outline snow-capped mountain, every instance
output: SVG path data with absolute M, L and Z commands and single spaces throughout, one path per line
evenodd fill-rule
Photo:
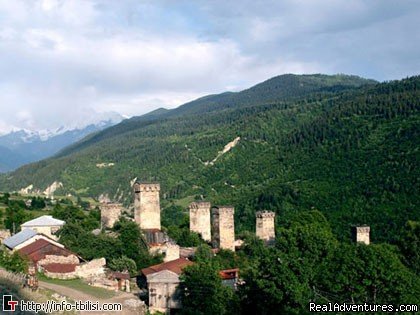
M 52 156 L 65 147 L 74 143 L 91 133 L 102 130 L 118 123 L 124 118 L 121 116 L 113 116 L 112 118 L 83 126 L 84 127 L 62 127 L 51 130 L 42 130 L 36 131 L 24 129 L 15 129 L 9 133 L 0 136 L 0 172 L 5 172 L 13 170 L 25 164 L 33 162 Z

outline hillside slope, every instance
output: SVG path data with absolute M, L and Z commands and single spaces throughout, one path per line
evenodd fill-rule
M 236 230 L 254 230 L 254 212 L 260 209 L 272 209 L 277 212 L 279 222 L 290 213 L 304 209 L 317 208 L 327 215 L 340 238 L 348 239 L 351 224 L 371 224 L 373 241 L 395 240 L 406 219 L 420 220 L 418 195 L 419 191 L 419 121 L 420 77 L 379 84 L 356 84 L 343 87 L 332 84 L 302 94 L 298 92 L 276 98 L 269 97 L 260 102 L 256 92 L 253 103 L 241 104 L 242 92 L 238 93 L 238 106 L 225 106 L 217 110 L 209 110 L 206 101 L 200 110 L 185 110 L 181 116 L 173 110 L 154 117 L 133 119 L 106 130 L 66 150 L 58 157 L 23 167 L 2 179 L 1 190 L 19 189 L 31 184 L 42 189 L 56 180 L 63 182 L 65 191 L 75 194 L 97 196 L 105 192 L 115 199 L 131 202 L 131 192 L 129 182 L 135 177 L 142 180 L 160 181 L 162 187 L 163 207 L 167 208 L 172 202 L 184 206 L 193 199 L 203 197 L 215 203 L 230 203 L 236 205 Z M 219 154 L 226 145 L 240 136 L 235 146 L 223 154 Z M 115 163 L 109 167 L 97 167 L 102 163 Z M 219 156 L 214 163 L 207 163 Z

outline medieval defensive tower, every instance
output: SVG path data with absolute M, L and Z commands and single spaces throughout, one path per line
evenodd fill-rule
M 161 229 L 160 208 L 160 198 L 159 200 L 160 185 L 157 183 L 146 183 L 136 182 L 134 185 L 134 191 L 135 195 L 134 202 L 134 214 L 136 222 L 142 230 Z
M 230 206 L 221 206 L 217 207 L 212 207 L 212 230 L 213 240 L 212 238 L 213 247 L 223 249 L 228 249 L 234 251 L 235 247 L 234 243 L 235 241 L 234 226 L 234 207 Z
M 211 221 L 210 210 L 211 206 L 210 202 L 205 202 L 201 201 L 199 202 L 193 202 L 189 205 L 190 225 L 190 230 L 197 233 L 201 234 L 201 237 L 206 241 L 211 241 Z
M 356 243 L 363 243 L 369 246 L 370 242 L 370 227 L 368 226 L 358 226 L 353 228 L 353 237 Z
M 116 203 L 104 203 L 100 205 L 101 221 L 101 223 L 103 228 L 112 228 L 114 225 L 116 221 L 118 221 L 122 211 L 122 204 Z
M 275 213 L 270 211 L 260 211 L 256 212 L 256 236 L 263 240 L 264 241 L 269 244 L 272 244 L 275 240 Z

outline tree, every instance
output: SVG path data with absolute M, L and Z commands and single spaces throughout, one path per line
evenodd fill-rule
M 162 257 L 160 255 L 154 256 L 150 255 L 146 242 L 139 227 L 135 222 L 124 219 L 118 221 L 114 226 L 115 231 L 119 233 L 117 238 L 123 245 L 121 248 L 122 255 L 134 260 L 137 266 L 137 270 L 147 267 L 151 265 L 159 263 L 162 261 Z
M 131 277 L 138 275 L 137 268 L 135 261 L 125 256 L 120 256 L 122 257 L 111 259 L 108 264 L 109 268 L 115 271 L 119 271 L 122 272 L 127 271 L 129 272 Z
M 406 224 L 401 236 L 401 238 L 399 242 L 399 246 L 404 257 L 404 261 L 408 267 L 412 269 L 420 277 L 420 222 L 414 221 L 408 221 Z
M 238 309 L 237 301 L 235 294 L 232 289 L 223 286 L 217 268 L 211 264 L 205 263 L 197 263 L 184 269 L 182 276 L 181 274 L 180 295 L 183 307 L 181 311 L 182 314 L 207 315 L 222 314 L 235 314 Z
M 15 252 L 11 254 L 2 250 L 0 250 L 0 266 L 1 266 L 10 271 L 15 272 L 27 272 L 28 267 L 28 263 L 27 259 L 23 258 L 18 252 Z
M 396 248 L 390 245 L 384 244 L 373 244 L 369 245 L 359 244 L 341 244 L 330 258 L 328 262 L 328 268 L 320 281 L 322 291 L 327 293 L 328 298 L 334 302 L 362 303 L 383 304 L 396 304 L 409 303 L 414 304 L 419 303 L 420 282 L 418 278 L 403 265 L 399 258 Z M 320 296 L 324 296 L 321 292 Z
M 170 225 L 167 230 L 169 237 L 170 237 L 175 240 L 178 245 L 185 247 L 194 247 L 204 243 L 204 242 L 201 238 L 197 233 L 193 232 L 187 227 L 181 227 Z
M 7 209 L 6 210 L 6 217 L 4 221 L 5 227 L 11 231 L 12 232 L 17 232 L 21 224 L 31 219 L 32 219 L 32 215 L 24 211 L 24 207 L 23 209 L 18 203 L 9 203 L 9 205 Z
M 38 197 L 33 197 L 31 200 L 31 209 L 42 209 L 46 207 L 46 203 L 44 198 Z

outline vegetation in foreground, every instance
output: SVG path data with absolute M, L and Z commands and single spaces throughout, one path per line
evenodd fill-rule
M 373 244 L 369 245 L 341 242 L 336 239 L 326 218 L 319 211 L 308 211 L 297 214 L 278 229 L 277 241 L 274 247 L 267 247 L 252 234 L 245 234 L 245 245 L 236 253 L 224 251 L 214 258 L 209 249 L 202 245 L 196 258 L 197 264 L 186 268 L 183 277 L 184 281 L 181 285 L 181 294 L 184 307 L 181 314 L 309 314 L 309 302 L 321 304 L 334 303 L 365 304 L 420 304 L 420 275 L 416 272 L 419 262 L 418 255 L 405 256 L 398 247 L 387 244 Z M 243 282 L 236 291 L 222 285 L 218 270 L 239 266 Z M 405 246 L 418 248 L 420 232 L 410 229 L 404 237 Z

